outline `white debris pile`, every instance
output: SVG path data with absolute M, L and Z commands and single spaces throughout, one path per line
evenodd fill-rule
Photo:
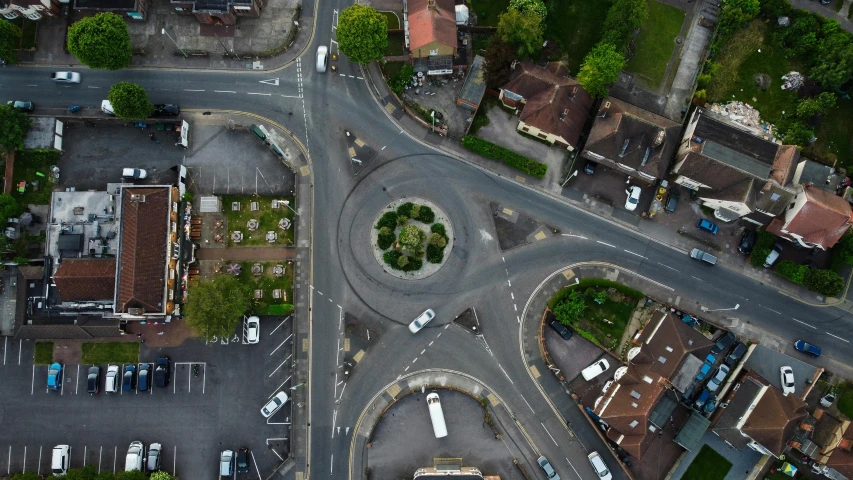
M 755 134 L 769 140 L 774 141 L 773 130 L 774 132 L 774 126 L 762 120 L 760 116 L 760 112 L 750 104 L 739 101 L 734 101 L 724 104 L 712 104 L 706 107 L 710 111 L 727 119 L 727 120 L 747 128 Z
M 784 82 L 782 86 L 781 85 L 782 90 L 787 90 L 792 89 L 797 90 L 804 84 L 805 78 L 803 75 L 796 71 L 792 71 L 787 74 L 782 76 L 781 78 Z

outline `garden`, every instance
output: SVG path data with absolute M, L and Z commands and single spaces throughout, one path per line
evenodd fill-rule
M 700 480 L 723 480 L 731 468 L 733 464 L 707 444 L 700 449 L 700 450 L 682 477 L 683 479 Z
M 796 284 L 805 286 L 808 290 L 825 296 L 834 297 L 843 292 L 845 285 L 845 281 L 835 270 L 847 262 L 853 262 L 853 235 L 848 234 L 841 239 L 834 249 L 832 264 L 834 264 L 833 269 L 822 269 L 799 264 L 788 260 L 779 260 L 774 267 L 775 273 L 784 278 Z M 754 268 L 763 268 L 766 260 L 777 240 L 774 235 L 763 230 L 758 230 L 756 240 L 749 258 L 750 265 Z
M 239 272 L 235 276 L 246 289 L 251 298 L 249 312 L 256 315 L 286 315 L 292 313 L 294 309 L 293 302 L 293 286 L 294 268 L 292 263 L 287 261 L 279 262 L 235 262 L 239 267 L 231 272 Z
M 432 264 L 443 264 L 445 257 L 445 249 L 450 241 L 445 224 L 436 220 L 436 213 L 428 205 L 406 202 L 394 208 L 393 203 L 379 218 L 374 228 L 377 232 L 376 243 L 379 249 L 383 251 L 382 256 L 383 262 L 393 269 L 405 272 L 414 272 L 423 268 L 423 259 Z
M 41 205 L 49 205 L 54 183 L 54 179 L 49 167 L 56 166 L 59 160 L 60 152 L 55 150 L 44 150 L 24 150 L 16 152 L 13 177 L 13 184 L 14 188 L 13 195 L 23 208 L 30 204 Z
M 222 203 L 227 222 L 228 233 L 228 247 L 243 246 L 274 246 L 293 245 L 295 228 L 293 224 L 295 213 L 295 198 L 291 196 L 286 196 L 274 199 L 270 197 L 223 195 Z M 235 241 L 235 232 L 239 232 L 239 241 Z M 270 231 L 274 233 L 271 237 Z
M 34 364 L 39 365 L 48 365 L 53 363 L 54 342 L 46 342 L 40 341 L 35 343 L 34 358 Z
M 626 70 L 635 73 L 641 82 L 651 89 L 657 89 L 663 81 L 666 69 L 676 45 L 675 40 L 679 35 L 684 21 L 685 15 L 684 11 L 672 6 L 653 0 L 647 0 L 649 14 L 634 42 L 634 55 L 627 63 Z
M 637 304 L 643 297 L 642 293 L 621 284 L 602 279 L 585 279 L 576 284 L 563 288 L 548 301 L 548 307 L 552 310 L 560 323 L 569 326 L 583 337 L 604 348 L 614 351 L 630 321 Z

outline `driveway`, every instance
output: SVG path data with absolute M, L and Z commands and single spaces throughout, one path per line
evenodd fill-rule
M 569 184 L 574 189 L 582 191 L 588 197 L 596 199 L 603 203 L 613 206 L 613 214 L 621 220 L 631 223 L 638 223 L 640 214 L 649 211 L 653 197 L 654 187 L 647 187 L 642 184 L 631 182 L 631 185 L 638 185 L 641 189 L 640 200 L 635 210 L 630 211 L 625 208 L 627 196 L 626 191 L 628 187 L 628 176 L 622 173 L 598 164 L 593 175 L 584 174 L 584 166 L 587 160 L 579 157 L 572 168 L 579 171 L 578 176 L 572 179 Z

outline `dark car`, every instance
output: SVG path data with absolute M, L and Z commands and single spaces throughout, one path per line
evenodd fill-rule
M 153 116 L 175 116 L 179 114 L 180 110 L 178 106 L 173 104 L 158 104 L 154 106 Z
M 717 354 L 725 350 L 732 344 L 735 339 L 735 334 L 730 331 L 724 335 L 717 340 L 714 346 L 711 351 L 712 354 Z
M 718 233 L 719 227 L 714 223 L 704 219 L 700 219 L 697 223 L 697 227 L 699 229 L 715 235 Z
M 678 201 L 680 197 L 680 192 L 674 187 L 669 190 L 666 198 L 664 207 L 665 211 L 671 213 L 675 211 L 677 207 Z
M 757 235 L 755 230 L 746 230 L 744 233 L 738 248 L 739 252 L 745 255 L 749 255 L 753 248 Z
M 147 363 L 139 364 L 139 369 L 137 377 L 138 389 L 140 391 L 147 391 L 150 387 L 150 375 L 151 365 Z
M 154 372 L 155 385 L 158 387 L 165 387 L 169 384 L 170 376 L 170 359 L 166 356 L 162 356 L 157 359 Z
M 100 369 L 97 365 L 89 368 L 87 376 L 87 389 L 88 393 L 93 395 L 98 393 L 99 389 L 100 377 Z
M 798 351 L 805 353 L 811 356 L 816 358 L 820 356 L 821 352 L 820 348 L 814 345 L 808 343 L 802 340 L 798 340 L 794 342 L 794 348 Z
M 725 364 L 732 367 L 742 359 L 747 349 L 746 345 L 740 342 L 739 341 L 728 355 L 725 360 Z
M 127 391 L 131 391 L 134 387 L 135 383 L 136 370 L 136 366 L 130 364 L 125 366 L 124 370 L 122 386 L 123 390 Z
M 237 469 L 237 473 L 248 473 L 250 465 L 250 450 L 244 447 L 238 450 L 236 465 Z
M 595 172 L 596 167 L 596 163 L 591 161 L 587 161 L 584 167 L 584 173 L 588 175 L 593 175 Z
M 563 339 L 568 340 L 571 338 L 572 334 L 571 330 L 566 326 L 556 320 L 551 320 L 549 324 Z
M 32 112 L 34 109 L 33 103 L 26 101 L 8 101 L 7 104 L 16 110 L 27 112 Z

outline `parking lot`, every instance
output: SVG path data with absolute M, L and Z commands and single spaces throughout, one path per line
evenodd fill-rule
M 249 473 L 239 478 L 266 478 L 288 455 L 293 403 L 288 402 L 267 420 L 260 414 L 261 407 L 280 390 L 291 395 L 292 339 L 291 318 L 263 317 L 261 321 L 259 344 L 245 344 L 242 321 L 233 337 L 209 343 L 193 339 L 176 348 L 140 348 L 140 362 L 153 364 L 161 355 L 171 357 L 171 382 L 164 388 L 155 387 L 146 392 L 133 388 L 112 393 L 104 392 L 107 365 L 102 365 L 98 395 L 87 394 L 86 372 L 91 365 L 64 364 L 62 387 L 57 391 L 46 388 L 48 365 L 32 365 L 34 343 L 4 338 L 0 345 L 3 350 L 0 372 L 0 413 L 4 427 L 0 433 L 0 475 L 28 471 L 49 473 L 51 448 L 59 444 L 71 445 L 71 468 L 80 468 L 91 464 L 104 471 L 121 471 L 130 441 L 139 440 L 147 446 L 156 441 L 163 445 L 162 469 L 187 480 L 216 478 L 220 451 L 249 447 L 254 459 Z M 193 364 L 199 365 L 198 376 L 193 373 Z
M 628 211 L 625 207 L 627 198 L 628 178 L 625 174 L 596 163 L 594 174 L 590 175 L 584 173 L 584 167 L 588 160 L 579 157 L 572 168 L 578 171 L 578 175 L 569 181 L 566 187 L 583 192 L 588 196 L 610 205 L 614 208 L 613 215 L 625 221 L 632 222 L 637 221 L 638 216 L 649 211 L 653 199 L 654 188 L 632 180 L 629 184 L 641 187 L 639 202 L 634 211 Z

